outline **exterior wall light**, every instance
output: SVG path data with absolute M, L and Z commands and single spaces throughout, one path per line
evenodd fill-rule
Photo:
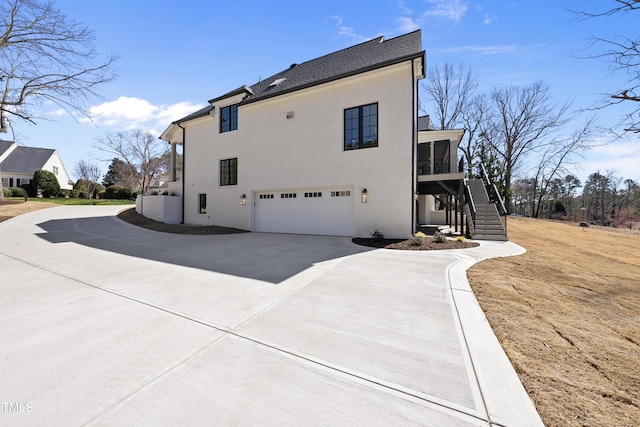
M 363 203 L 367 203 L 368 197 L 368 193 L 366 188 L 364 188 L 361 193 L 361 202 Z
M 247 199 L 246 200 L 246 195 L 244 194 L 243 193 L 240 197 L 240 204 L 242 205 L 246 205 Z

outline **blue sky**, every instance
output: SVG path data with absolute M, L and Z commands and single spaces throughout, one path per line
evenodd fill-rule
M 108 1 L 54 0 L 61 12 L 93 28 L 98 52 L 120 54 L 116 67 L 119 77 L 100 89 L 103 100 L 96 100 L 89 109 L 97 115 L 93 122 L 61 114 L 55 106 L 43 106 L 41 114 L 52 119 L 36 124 L 17 123 L 17 140 L 25 145 L 58 149 L 71 176 L 75 164 L 82 159 L 93 161 L 102 155 L 91 145 L 106 132 L 138 128 L 158 135 L 174 120 L 194 111 L 211 99 L 245 84 L 250 85 L 287 67 L 383 35 L 388 39 L 419 28 L 423 31 L 423 48 L 427 53 L 427 68 L 446 63 L 470 65 L 479 80 L 479 91 L 510 85 L 526 85 L 541 79 L 549 86 L 554 101 L 561 103 L 571 98 L 575 108 L 591 106 L 604 94 L 623 86 L 626 76 L 611 73 L 606 62 L 580 58 L 596 52 L 588 49 L 594 35 L 606 38 L 622 34 L 636 37 L 640 14 L 610 17 L 579 22 L 570 10 L 596 10 L 614 4 L 611 0 L 538 1 L 466 0 L 380 0 L 373 2 L 347 0 L 299 1 L 274 0 L 269 2 L 242 0 L 227 2 L 195 0 L 184 1 L 114 0 Z M 590 153 L 576 172 L 582 179 L 595 170 L 617 169 L 622 177 L 640 181 L 640 135 L 618 140 L 602 138 L 603 145 Z M 613 125 L 629 107 L 623 105 L 598 112 L 602 126 Z M 105 172 L 107 163 L 99 163 Z

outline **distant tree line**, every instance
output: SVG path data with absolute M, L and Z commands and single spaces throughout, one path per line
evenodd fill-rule
M 625 179 L 617 175 L 616 171 L 608 171 L 604 173 L 598 171 L 589 175 L 584 184 L 577 178 L 570 174 L 562 177 L 553 179 L 545 192 L 537 185 L 535 179 L 529 178 L 518 179 L 514 184 L 513 194 L 514 214 L 540 218 L 562 219 L 623 228 L 640 228 L 640 185 L 632 179 Z

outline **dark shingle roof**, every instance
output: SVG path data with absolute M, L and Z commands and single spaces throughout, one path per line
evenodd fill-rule
M 0 165 L 0 169 L 4 172 L 25 173 L 32 173 L 37 169 L 42 168 L 55 152 L 55 150 L 51 149 L 27 147 L 17 146 Z
M 384 67 L 420 57 L 424 58 L 425 53 L 422 49 L 421 30 L 413 32 L 387 40 L 381 37 L 299 64 L 293 64 L 287 69 L 257 83 L 250 87 L 242 86 L 214 99 L 209 100 L 210 104 L 226 98 L 244 93 L 246 96 L 241 104 L 246 104 L 336 80 L 368 71 Z M 205 116 L 214 108 L 211 104 L 172 123 L 174 124 L 182 123 Z
M 15 142 L 10 141 L 0 140 L 0 156 L 8 150 L 14 143 Z
M 176 121 L 172 122 L 173 124 L 177 124 L 190 121 L 198 118 L 207 116 L 211 111 L 214 107 L 210 105 L 204 107 L 199 110 L 184 117 Z
M 407 60 L 424 56 L 424 52 L 421 48 L 421 30 L 413 32 L 387 40 L 381 37 L 299 64 L 294 64 L 287 69 L 268 78 L 250 87 L 251 92 L 242 103 L 248 103 L 294 91 L 375 69 L 406 61 Z M 273 85 L 277 80 L 281 80 L 277 84 Z

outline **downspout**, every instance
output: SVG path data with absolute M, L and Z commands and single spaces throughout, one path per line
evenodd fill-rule
M 182 154 L 183 159 L 182 164 L 182 219 L 181 224 L 184 224 L 185 220 L 185 203 L 186 195 L 185 190 L 186 172 L 185 174 L 186 166 L 186 129 L 182 126 L 180 122 L 176 122 L 177 126 L 182 129 L 182 141 L 183 145 Z
M 411 62 L 411 73 L 412 95 L 412 169 L 411 167 L 412 181 L 411 210 L 412 234 L 416 232 L 416 221 L 417 223 L 416 215 L 417 203 L 416 198 L 417 190 L 416 186 L 417 180 L 417 166 L 416 162 L 417 140 L 417 125 L 416 121 L 417 111 L 417 80 L 415 76 L 415 58 Z

